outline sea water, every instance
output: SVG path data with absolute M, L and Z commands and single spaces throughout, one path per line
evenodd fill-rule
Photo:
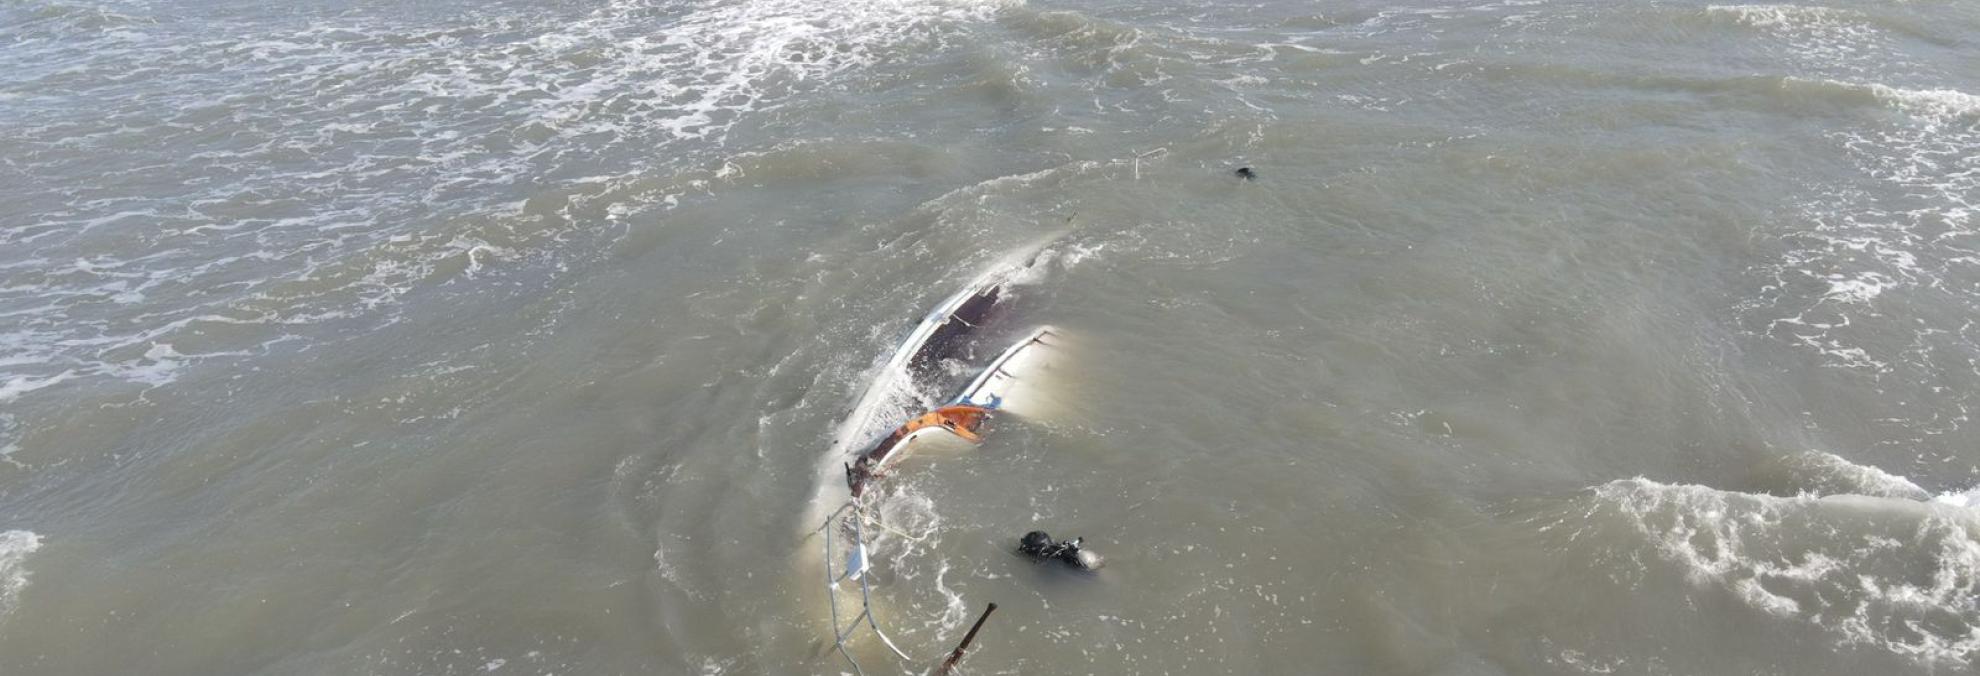
M 874 498 L 873 586 L 886 628 L 917 663 L 862 662 L 873 674 L 920 668 L 952 647 L 987 602 L 1000 604 L 964 664 L 975 674 L 1955 674 L 1980 669 L 1980 323 L 1980 3 L 1923 0 L 1814 4 L 1643 1 L 498 0 L 493 2 L 0 1 L 0 674 L 833 674 L 849 671 L 824 637 L 800 534 L 845 420 L 900 340 L 928 309 L 1014 250 L 1062 232 L 987 336 L 1049 324 L 1078 337 L 1079 359 L 1053 375 L 1052 416 L 999 416 L 977 449 L 905 459 Z M 1076 576 L 1012 553 L 1028 530 L 1081 538 L 1110 562 L 1099 576 Z M 903 396 L 871 435 L 943 392 Z

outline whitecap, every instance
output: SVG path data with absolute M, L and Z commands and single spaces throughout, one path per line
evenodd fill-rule
M 1927 499 L 1931 494 L 1909 479 L 1870 465 L 1854 463 L 1836 454 L 1817 450 L 1809 450 L 1783 458 L 1783 464 L 1788 470 L 1798 492 L 1819 496 L 1850 494 L 1920 501 Z
M 113 48 L 95 30 L 25 47 L 0 61 L 49 61 L 48 71 L 72 74 L 35 83 L 63 96 L 91 86 L 91 74 L 145 70 L 158 93 L 141 101 L 119 89 L 86 92 L 101 103 L 78 111 L 24 99 L 18 138 L 67 150 L 53 165 L 28 163 L 31 174 L 57 176 L 97 159 L 121 182 L 170 185 L 140 196 L 91 182 L 46 186 L 66 200 L 59 209 L 0 217 L 0 241 L 11 245 L 0 264 L 18 283 L 0 289 L 0 312 L 33 336 L 0 335 L 0 402 L 74 379 L 116 378 L 153 386 L 218 353 L 132 360 L 150 342 L 175 342 L 191 317 L 252 317 L 271 326 L 260 349 L 280 340 L 325 341 L 363 331 L 299 331 L 295 326 L 339 320 L 373 329 L 401 321 L 406 299 L 451 279 L 574 269 L 570 259 L 601 255 L 604 237 L 583 226 L 588 217 L 612 220 L 678 202 L 678 196 L 636 188 L 658 175 L 728 153 L 728 133 L 753 116 L 960 34 L 963 25 L 991 18 L 1014 3 L 991 0 L 770 0 L 746 3 L 613 0 L 548 21 L 544 10 L 488 6 L 418 28 L 359 11 L 300 23 L 281 20 L 243 25 L 239 34 L 186 36 L 180 23 L 146 23 Z M 636 158 L 566 177 L 570 156 L 616 158 L 637 147 Z M 520 176 L 543 182 L 527 189 L 554 209 L 513 209 Z M 188 132 L 221 122 L 240 131 L 220 143 Z M 98 157 L 92 147 L 142 138 L 147 142 L 111 158 Z M 234 84 L 215 91 L 203 77 L 224 70 Z M 254 341 L 249 332 L 230 332 L 230 340 Z
M 1934 355 L 1966 351 L 1959 337 L 1980 300 L 1963 280 L 1980 271 L 1980 259 L 1970 255 L 1971 241 L 1980 234 L 1974 227 L 1972 195 L 1980 190 L 1980 96 L 1948 88 L 1905 88 L 1872 82 L 1787 78 L 1783 84 L 1844 96 L 1888 112 L 1828 134 L 1838 149 L 1861 173 L 1852 181 L 1816 187 L 1813 195 L 1800 201 L 1797 221 L 1779 235 L 1785 250 L 1778 262 L 1765 267 L 1772 280 L 1746 308 L 1767 314 L 1768 332 L 1832 357 L 1833 365 L 1868 369 L 1878 376 L 1906 371 L 1926 380 L 1948 368 L 1964 369 L 1958 362 L 1932 363 Z M 1919 311 L 1890 312 L 1889 302 L 1902 303 Z M 1923 413 L 1927 417 L 1964 418 L 1960 413 Z
M 1980 116 L 1980 96 L 1949 88 L 1925 89 L 1907 89 L 1872 83 L 1863 86 L 1880 99 L 1921 118 L 1936 122 L 1952 122 L 1965 117 Z
M 19 595 L 29 582 L 29 572 L 24 564 L 29 556 L 41 547 L 41 536 L 29 530 L 9 530 L 0 533 L 0 619 L 9 616 L 17 605 Z
M 1746 25 L 1765 28 L 1784 28 L 1845 25 L 1861 19 L 1863 15 L 1857 11 L 1818 6 L 1777 4 L 1757 4 L 1753 5 L 1714 5 L 1706 7 L 1708 14 L 1726 16 Z
M 1980 656 L 1980 513 L 1942 501 L 1850 495 L 1782 497 L 1638 479 L 1614 481 L 1594 488 L 1591 516 L 1596 524 L 1623 524 L 1658 560 L 1672 566 L 1694 586 L 1719 589 L 1766 616 L 1811 624 L 1832 633 L 1840 645 L 1874 648 L 1927 664 L 1964 667 Z

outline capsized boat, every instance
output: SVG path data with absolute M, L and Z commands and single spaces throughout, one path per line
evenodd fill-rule
M 957 438 L 974 443 L 981 441 L 981 428 L 993 412 L 1027 408 L 1036 389 L 1035 379 L 1065 355 L 1058 331 L 1048 326 L 1035 329 L 998 355 L 947 404 L 913 418 L 876 443 L 845 469 L 850 496 L 814 531 L 821 539 L 822 564 L 835 648 L 856 673 L 865 673 L 847 644 L 863 625 L 869 627 L 891 653 L 904 661 L 912 661 L 882 629 L 875 615 L 869 571 L 873 562 L 868 527 L 886 528 L 874 515 L 866 495 L 869 487 L 916 444 L 932 438 Z M 857 599 L 842 599 L 842 595 L 856 593 L 841 586 L 855 581 Z M 951 657 L 950 667 L 969 642 L 967 638 Z M 858 611 L 847 617 L 844 610 L 856 600 Z M 844 565 L 835 570 L 832 562 L 843 559 Z
M 836 649 L 856 673 L 862 671 L 856 655 L 868 655 L 879 646 L 848 642 L 865 624 L 895 658 L 911 661 L 882 630 L 871 593 L 870 569 L 888 553 L 876 547 L 899 535 L 905 543 L 919 539 L 880 521 L 878 502 L 867 489 L 916 446 L 944 439 L 973 440 L 993 411 L 1025 416 L 1034 389 L 1023 374 L 1053 347 L 1050 329 L 1035 331 L 1005 351 L 943 406 L 922 398 L 950 375 L 941 365 L 963 353 L 972 340 L 1008 310 L 1018 288 L 1043 276 L 1051 258 L 1048 247 L 1062 235 L 1063 231 L 1004 256 L 968 284 L 926 313 L 873 375 L 850 413 L 841 422 L 820 468 L 819 481 L 803 522 L 807 528 L 796 564 L 802 576 L 826 582 L 823 594 L 807 594 L 806 601 L 830 606 L 806 612 L 809 618 L 829 611 L 834 639 L 828 647 Z M 886 419 L 923 410 L 898 426 Z
M 909 420 L 860 456 L 857 462 L 847 467 L 847 482 L 853 499 L 861 498 L 870 482 L 883 476 L 888 466 L 906 453 L 916 442 L 930 435 L 952 435 L 974 443 L 982 441 L 978 431 L 992 411 L 1004 408 L 1007 402 L 1016 405 L 1021 398 L 1022 383 L 1017 373 L 1033 372 L 1049 366 L 1051 357 L 1048 353 L 1056 347 L 1047 338 L 1054 335 L 1054 328 L 1046 326 L 1034 330 L 1005 350 L 960 391 L 950 403 Z
M 834 440 L 834 450 L 848 455 L 875 443 L 875 423 L 885 416 L 899 413 L 899 399 L 927 389 L 940 374 L 936 366 L 943 360 L 954 356 L 975 332 L 988 324 L 1006 309 L 1017 287 L 1041 274 L 1050 258 L 1047 247 L 1056 236 L 1005 256 L 956 293 L 936 305 L 903 339 L 887 362 L 874 375 L 854 407 L 840 425 Z M 830 464 L 836 470 L 839 460 Z

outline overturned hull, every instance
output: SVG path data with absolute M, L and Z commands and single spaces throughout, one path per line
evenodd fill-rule
M 835 650 L 859 672 L 860 652 L 849 640 L 868 629 L 888 651 L 904 660 L 909 659 L 887 635 L 876 612 L 871 583 L 866 575 L 874 552 L 870 536 L 889 527 L 877 518 L 881 500 L 867 495 L 892 466 L 918 445 L 938 443 L 980 443 L 979 433 L 988 418 L 999 411 L 1036 410 L 1038 383 L 1057 361 L 1065 357 L 1061 334 L 1049 326 L 1031 331 L 1003 351 L 956 394 L 952 402 L 909 420 L 845 466 L 845 498 L 815 526 L 808 539 L 804 566 L 827 582 L 822 597 L 831 621 L 831 649 Z
M 1041 272 L 1048 258 L 1045 247 L 1051 240 L 1026 248 L 1004 258 L 966 286 L 934 307 L 903 339 L 885 364 L 875 372 L 854 408 L 841 423 L 833 441 L 834 456 L 827 467 L 833 469 L 867 447 L 891 427 L 882 427 L 881 418 L 898 413 L 899 400 L 912 397 L 935 379 L 937 364 L 951 356 L 984 326 L 1005 310 L 1015 286 Z
M 1048 368 L 1058 346 L 1049 340 L 1058 336 L 1051 327 L 1041 327 L 1031 332 L 1002 352 L 959 392 L 951 403 L 910 420 L 864 453 L 847 468 L 848 487 L 853 498 L 860 498 L 869 484 L 883 476 L 888 466 L 908 452 L 915 442 L 929 436 L 954 436 L 970 442 L 980 442 L 978 431 L 993 410 L 1038 409 L 1027 394 L 1036 388 L 1019 373 L 1034 373 Z
M 1055 362 L 1066 358 L 1063 334 L 1052 326 L 1043 326 L 1033 330 L 1007 348 L 956 396 L 952 405 L 976 406 L 1023 415 L 1044 414 L 1049 397 L 1044 396 L 1045 376 L 1055 368 Z
M 1006 257 L 925 315 L 875 373 L 856 405 L 834 434 L 833 450 L 823 458 L 817 488 L 802 522 L 805 532 L 796 562 L 799 580 L 812 580 L 804 597 L 807 617 L 829 617 L 831 633 L 822 633 L 824 653 L 839 652 L 857 672 L 861 661 L 887 655 L 907 659 L 883 630 L 887 615 L 872 593 L 867 568 L 896 554 L 873 549 L 873 536 L 892 530 L 878 520 L 880 501 L 866 493 L 894 462 L 926 444 L 969 444 L 989 416 L 1001 410 L 1023 415 L 1031 391 L 1021 375 L 1052 348 L 1054 332 L 1047 328 L 1031 332 L 996 357 L 945 406 L 925 397 L 948 376 L 942 362 L 960 356 L 1008 307 L 1014 288 L 1044 272 L 1047 240 Z M 880 641 L 855 638 L 868 633 L 876 635 Z M 908 418 L 915 409 L 927 412 Z M 914 538 L 894 530 L 893 535 Z

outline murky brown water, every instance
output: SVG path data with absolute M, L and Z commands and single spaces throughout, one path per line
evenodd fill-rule
M 1965 674 L 1980 658 L 1980 453 L 1968 407 L 1979 387 L 1980 9 L 1958 2 L 1871 2 L 1846 6 L 1554 1 L 1480 3 L 976 2 L 943 0 L 252 4 L 8 0 L 0 20 L 0 674 L 838 674 L 802 539 L 843 420 L 900 339 L 929 308 L 1008 253 L 1058 233 L 992 336 L 1050 323 L 1077 337 L 1077 361 L 1055 373 L 1050 414 L 1000 417 L 983 447 L 909 458 L 873 502 L 894 530 L 875 537 L 873 584 L 883 621 L 916 662 L 888 662 L 869 641 L 855 647 L 872 674 L 921 668 L 954 644 L 986 601 L 1001 604 L 965 665 L 984 673 L 1723 674 Z M 1031 564 L 1010 551 L 1033 528 L 1084 538 L 1111 563 L 1095 578 Z

